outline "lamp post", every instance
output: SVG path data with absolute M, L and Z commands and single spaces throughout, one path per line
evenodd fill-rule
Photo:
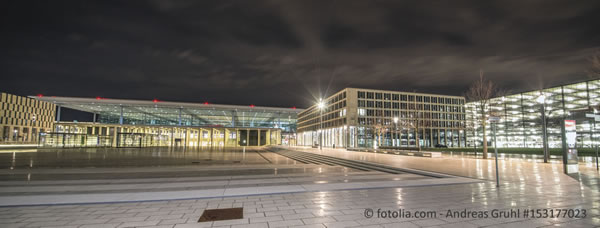
M 496 186 L 498 189 L 499 185 L 499 177 L 498 158 L 497 137 L 496 136 L 496 126 L 499 121 L 499 117 L 495 116 L 490 116 L 489 119 L 491 123 L 493 132 L 494 148 L 495 159 L 496 169 Z
M 393 139 L 393 145 L 397 144 L 395 143 L 396 141 L 396 137 L 398 137 L 398 133 L 397 130 L 398 132 L 397 125 L 398 121 L 398 117 L 394 117 L 393 120 L 395 126 L 394 129 L 394 135 L 395 135 Z
M 325 106 L 322 100 L 322 98 L 320 98 L 318 104 L 317 104 L 319 111 L 320 115 L 319 134 L 319 149 L 322 150 L 323 136 L 322 115 L 323 110 Z
M 594 138 L 594 132 L 596 128 L 596 120 L 598 117 L 598 111 L 595 107 L 593 110 L 593 126 L 591 132 L 591 137 L 592 145 L 594 145 L 596 150 L 596 164 L 597 170 L 600 170 L 599 161 L 598 162 L 599 155 L 598 146 L 595 141 Z
M 541 108 L 542 128 L 543 148 L 544 159 L 544 163 L 548 163 L 548 156 L 549 158 L 548 151 L 547 138 L 546 109 L 545 105 L 546 97 L 543 93 L 536 99 L 537 102 L 541 104 Z

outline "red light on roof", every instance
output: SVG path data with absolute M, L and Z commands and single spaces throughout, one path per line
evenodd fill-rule
M 291 108 L 295 110 L 297 108 L 294 106 Z
M 154 104 L 155 103 L 159 102 L 161 101 L 157 99 L 153 99 Z
M 205 102 L 202 104 L 206 105 L 209 105 L 209 102 Z
M 36 96 L 41 98 L 42 96 L 43 98 L 43 94 L 37 94 Z
M 103 98 L 98 96 L 97 95 L 96 100 L 101 100 Z
M 251 103 L 250 107 L 253 108 L 256 106 L 252 104 Z

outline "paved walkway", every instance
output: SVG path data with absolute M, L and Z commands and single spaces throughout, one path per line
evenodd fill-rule
M 579 167 L 581 172 L 581 175 L 571 177 L 564 174 L 562 164 L 560 160 L 553 160 L 549 163 L 544 163 L 538 159 L 506 157 L 499 159 L 499 171 L 502 189 L 513 190 L 517 186 L 528 185 L 526 186 L 547 187 L 567 186 L 575 185 L 596 190 L 600 189 L 600 184 L 598 180 L 600 176 L 593 163 L 580 163 Z M 303 147 L 297 147 L 295 150 L 332 156 L 349 159 L 369 161 L 393 166 L 437 172 L 454 175 L 495 181 L 495 160 L 491 158 L 486 160 L 460 157 L 443 156 L 442 158 L 435 158 L 419 157 L 363 152 L 347 151 L 343 149 L 330 149 L 326 148 L 321 150 Z
M 334 150 L 315 151 L 311 149 L 299 148 L 305 151 L 326 155 L 382 163 L 388 165 L 446 173 L 488 180 L 480 183 L 437 186 L 373 189 L 365 190 L 307 192 L 233 197 L 220 197 L 207 199 L 129 203 L 89 204 L 54 206 L 0 207 L 0 227 L 194 227 L 386 227 L 537 227 L 554 226 L 577 227 L 600 227 L 600 195 L 593 182 L 599 175 L 590 168 L 582 168 L 587 185 L 563 174 L 561 164 L 546 164 L 514 159 L 500 161 L 502 183 L 500 188 L 495 188 L 493 160 L 458 158 L 426 158 Z M 522 212 L 526 209 L 542 209 L 547 208 L 586 209 L 586 218 L 544 218 L 538 219 L 524 218 Z M 244 207 L 244 219 L 198 223 L 196 222 L 205 209 Z M 466 218 L 448 217 L 448 212 L 491 212 L 494 208 L 501 211 L 521 209 L 520 217 L 506 218 L 482 218 L 471 216 Z M 402 208 L 404 213 L 424 212 L 429 218 L 382 218 L 386 210 L 397 210 Z
M 263 164 L 247 163 L 242 159 L 239 164 L 219 165 L 194 165 L 162 167 L 102 168 L 70 168 L 52 169 L 44 168 L 8 170 L 0 170 L 0 177 L 6 179 L 0 183 L 0 206 L 49 205 L 58 205 L 80 203 L 102 203 L 135 202 L 157 200 L 173 200 L 224 197 L 323 191 L 369 189 L 373 188 L 423 186 L 474 183 L 482 181 L 476 179 L 443 175 L 428 176 L 429 174 L 422 172 L 403 172 L 391 174 L 374 171 L 361 170 L 340 166 L 332 166 L 319 163 L 305 164 L 262 149 L 260 153 L 263 159 L 272 162 Z M 247 157 L 258 156 L 258 152 L 248 152 Z M 26 173 L 27 179 L 21 180 Z

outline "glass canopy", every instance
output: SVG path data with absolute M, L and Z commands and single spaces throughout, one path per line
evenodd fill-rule
M 261 107 L 252 105 L 248 106 L 180 102 L 131 100 L 99 98 L 49 97 L 38 96 L 33 98 L 54 103 L 59 107 L 63 107 L 96 114 L 96 120 L 101 123 L 114 124 L 149 125 L 192 126 L 265 128 L 280 128 L 284 132 L 296 132 L 297 115 L 303 109 L 289 108 Z

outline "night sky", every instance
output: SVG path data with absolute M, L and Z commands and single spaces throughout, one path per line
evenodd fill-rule
M 153 1 L 19 1 L 2 1 L 0 49 L 0 91 L 23 95 L 74 96 L 165 100 L 291 107 L 308 107 L 322 93 L 329 95 L 345 87 L 356 87 L 462 95 L 482 68 L 487 77 L 512 93 L 587 79 L 588 58 L 600 48 L 600 1 L 378 1 L 374 0 L 364 1 L 293 1 L 283 0 L 261 1 L 186 1 L 157 0 Z

